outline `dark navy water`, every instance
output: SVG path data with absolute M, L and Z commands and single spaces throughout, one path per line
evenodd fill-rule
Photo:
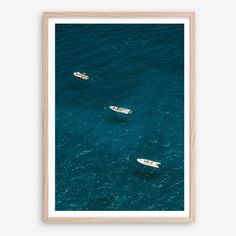
M 177 210 L 184 210 L 184 28 L 182 24 L 72 24 L 56 24 L 56 210 L 68 211 L 101 210 L 156 210 L 160 211 Z M 128 116 L 116 113 L 108 109 L 109 104 L 133 109 L 133 114 Z M 141 157 L 160 162 L 162 166 L 158 169 L 139 164 L 136 159 Z M 78 79 L 73 76 L 74 71 L 86 72 L 91 78 L 86 81 Z

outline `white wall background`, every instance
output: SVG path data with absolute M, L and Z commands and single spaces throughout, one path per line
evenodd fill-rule
M 236 101 L 235 97 L 236 89 L 236 81 L 235 65 L 236 23 L 234 15 L 236 11 L 234 0 L 135 0 L 56 0 L 1 0 L 1 29 L 0 33 L 1 47 L 1 109 L 1 134 L 2 142 L 0 165 L 1 186 L 0 187 L 1 197 L 0 212 L 1 218 L 0 229 L 3 236 L 24 235 L 44 236 L 55 235 L 59 236 L 72 235 L 121 235 L 135 234 L 140 235 L 158 235 L 197 236 L 205 234 L 231 236 L 236 234 L 236 217 L 235 213 L 236 185 L 235 167 L 236 149 Z M 196 224 L 154 224 L 150 225 L 126 224 L 119 225 L 47 224 L 42 223 L 41 217 L 42 209 L 42 59 L 42 11 L 195 11 L 197 19 L 196 32 L 196 64 L 197 70 L 196 97 L 197 113 L 196 162 Z

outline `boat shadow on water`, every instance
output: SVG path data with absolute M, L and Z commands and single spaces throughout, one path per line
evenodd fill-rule
M 126 117 L 124 117 L 120 115 L 121 116 L 108 116 L 106 120 L 110 123 L 116 125 L 128 125 L 128 118 Z
M 136 169 L 132 171 L 132 174 L 137 178 L 143 180 L 155 180 L 159 178 L 160 174 L 157 169 L 152 169 L 144 167 L 146 169 Z

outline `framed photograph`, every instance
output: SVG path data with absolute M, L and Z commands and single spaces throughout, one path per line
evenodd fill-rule
M 43 217 L 46 222 L 193 222 L 195 217 L 194 208 L 194 85 L 194 13 L 106 13 L 94 13 L 44 13 L 44 36 L 43 40 L 44 78 L 44 202 Z

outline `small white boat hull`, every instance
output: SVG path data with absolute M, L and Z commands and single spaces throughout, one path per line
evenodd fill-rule
M 159 168 L 161 164 L 160 162 L 157 162 L 145 159 L 138 158 L 137 161 L 142 164 L 148 166 L 156 168 Z
M 116 112 L 126 114 L 131 114 L 132 112 L 132 110 L 131 109 L 123 108 L 115 106 L 109 106 L 110 109 Z
M 78 72 L 74 72 L 73 75 L 78 78 L 85 80 L 88 80 L 89 78 L 89 76 L 85 74 Z

